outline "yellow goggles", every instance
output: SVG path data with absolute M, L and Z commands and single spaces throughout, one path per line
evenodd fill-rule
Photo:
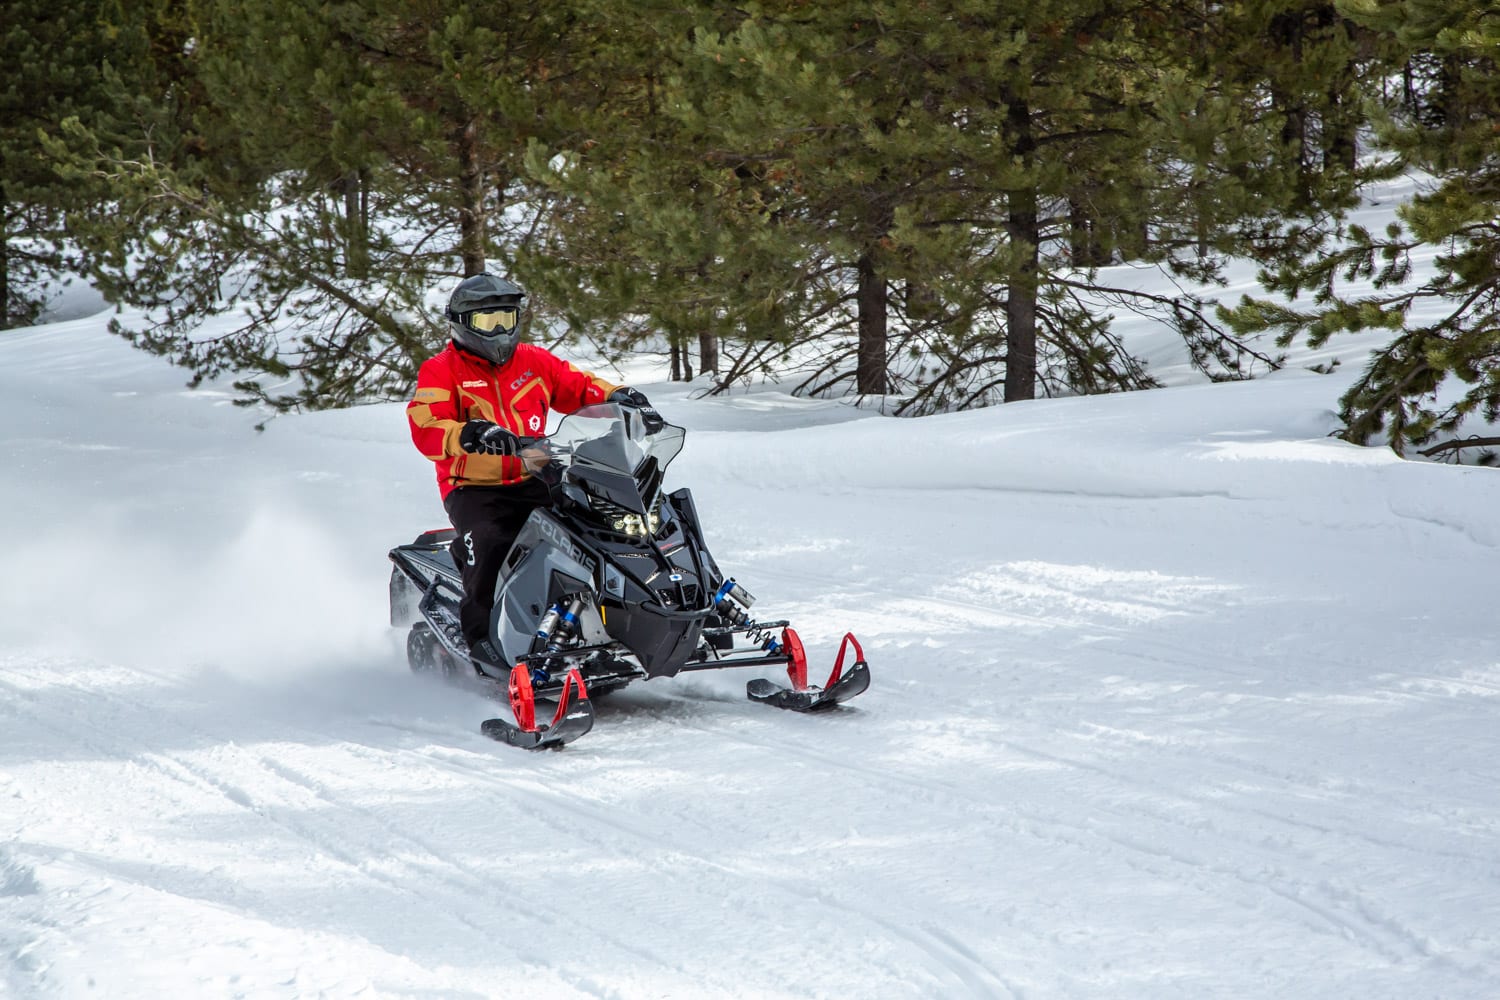
M 513 330 L 517 325 L 519 318 L 519 310 L 515 308 L 504 308 L 496 310 L 471 312 L 465 318 L 466 325 L 479 332 L 492 332 L 498 328 L 507 331 Z

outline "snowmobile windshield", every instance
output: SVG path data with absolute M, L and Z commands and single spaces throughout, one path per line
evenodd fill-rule
M 612 402 L 584 407 L 564 417 L 554 432 L 538 443 L 547 453 L 548 465 L 536 474 L 551 486 L 568 479 L 588 479 L 591 485 L 611 485 L 611 495 L 629 482 L 640 499 L 612 495 L 613 500 L 630 510 L 653 500 L 667 466 L 682 450 L 686 430 L 675 425 L 664 425 L 654 433 L 647 432 L 642 415 L 635 409 Z

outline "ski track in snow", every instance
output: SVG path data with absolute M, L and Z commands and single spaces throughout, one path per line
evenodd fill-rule
M 434 921 L 436 931 L 449 923 L 472 938 L 473 948 L 507 948 L 523 965 L 526 956 L 503 938 L 498 939 L 482 914 L 513 909 L 540 923 L 587 941 L 591 953 L 598 954 L 600 941 L 638 960 L 644 956 L 670 972 L 674 963 L 653 953 L 649 944 L 590 920 L 587 911 L 552 912 L 548 901 L 497 883 L 496 875 L 460 862 L 419 834 L 392 824 L 375 811 L 344 800 L 316 779 L 261 752 L 239 749 L 229 734 L 211 732 L 167 713 L 160 721 L 204 746 L 216 747 L 207 764 L 196 763 L 189 755 L 156 753 L 145 739 L 104 742 L 83 738 L 79 745 L 101 759 L 126 759 L 162 778 L 219 795 L 260 824 L 302 843 L 313 854 L 332 860 L 342 873 L 368 880 L 399 895 L 412 895 L 424 908 L 415 918 Z M 643 850 L 651 848 L 652 831 L 633 830 L 603 811 L 548 792 L 545 787 L 496 776 L 491 772 L 403 749 L 397 755 L 463 772 L 469 782 L 515 803 L 524 798 L 524 808 L 558 834 L 583 818 L 585 832 L 597 828 L 634 837 Z M 383 873 L 371 864 L 396 850 L 412 875 L 400 879 Z M 153 705 L 111 693 L 108 698 L 129 712 L 159 714 Z M 354 756 L 386 763 L 391 751 L 356 745 L 344 748 Z M 336 807 L 328 820 L 319 822 L 301 799 L 308 797 Z M 84 721 L 79 717 L 45 722 L 60 737 L 76 731 Z M 565 984 L 586 995 L 610 995 L 590 987 L 583 976 Z M 717 986 L 724 995 L 733 995 L 731 984 L 698 981 L 695 990 Z M 286 739 L 317 739 L 317 734 L 290 732 Z M 295 912 L 276 915 L 294 922 Z M 492 769 L 495 761 L 483 757 L 482 763 Z M 119 711 L 105 708 L 106 718 Z
M 1361 901 L 1328 885 L 1282 885 L 1257 873 L 1217 865 L 1213 860 L 1155 846 L 1136 837 L 1116 835 L 1102 829 L 1099 816 L 1080 821 L 1057 813 L 1020 810 L 1023 822 L 1017 822 L 1015 804 L 991 805 L 976 800 L 972 792 L 924 779 L 908 779 L 804 749 L 797 755 L 816 764 L 826 773 L 838 773 L 869 785 L 872 792 L 901 784 L 916 802 L 942 798 L 953 805 L 952 813 L 979 813 L 987 823 L 1050 846 L 1066 845 L 1089 855 L 1112 854 L 1124 865 L 1165 881 L 1200 879 L 1207 873 L 1237 884 L 1235 890 L 1259 890 L 1283 900 L 1314 918 L 1306 923 L 1310 932 L 1332 929 L 1393 962 L 1432 957 L 1423 940 L 1360 906 Z M 1071 772 L 1087 772 L 1129 791 L 1141 801 L 1120 817 L 1126 830 L 1154 824 L 1181 828 L 1182 833 L 1193 833 L 1206 825 L 1218 836 L 1252 852 L 1266 845 L 1238 831 L 1241 819 L 1249 817 L 1297 826 L 1317 834 L 1347 835 L 1351 832 L 1296 822 L 1262 811 L 1217 807 L 1231 818 L 1226 822 L 1188 821 L 1171 814 L 1174 800 L 1205 808 L 1217 805 L 1205 797 L 1185 795 L 1176 787 L 1159 785 L 1079 761 L 997 740 L 997 748 Z M 949 943 L 947 949 L 976 967 L 977 977 L 963 976 L 965 983 L 996 981 L 993 974 L 964 949 Z M 770 742 L 736 736 L 740 741 L 762 748 L 770 748 Z M 1369 841 L 1383 847 L 1407 848 L 1403 845 Z M 1233 766 L 1241 762 L 1220 760 Z M 707 727 L 693 726 L 707 734 Z M 1267 861 L 1275 851 L 1266 850 Z M 1309 893 L 1322 898 L 1305 899 Z
M 344 799 L 304 771 L 260 751 L 237 746 L 232 732 L 212 731 L 152 703 L 94 687 L 91 713 L 16 713 L 64 738 L 83 727 L 84 719 L 151 715 L 166 731 L 213 750 L 204 763 L 191 754 L 161 752 L 147 735 L 107 741 L 85 736 L 76 745 L 98 760 L 129 760 L 132 770 L 226 800 L 252 829 L 240 838 L 264 836 L 256 827 L 264 827 L 335 869 L 338 876 L 369 881 L 394 895 L 416 894 L 424 910 L 415 918 L 432 922 L 435 931 L 461 933 L 473 938 L 472 947 L 496 950 L 484 913 L 516 909 L 563 936 L 587 941 L 590 955 L 599 957 L 601 942 L 637 963 L 647 958 L 669 974 L 681 971 L 670 958 L 654 953 L 650 943 L 589 919 L 588 911 L 549 912 L 549 900 L 518 891 L 490 872 L 459 862 L 424 836 L 384 819 L 380 813 Z M 629 838 L 628 855 L 654 859 L 646 866 L 647 882 L 673 885 L 694 895 L 673 904 L 688 914 L 713 907 L 716 900 L 746 895 L 745 876 L 680 842 L 662 854 L 660 826 L 632 824 L 606 808 L 544 785 L 496 772 L 493 757 L 447 751 L 401 750 L 394 755 L 402 765 L 415 758 L 423 765 L 461 774 L 470 787 L 509 801 L 541 823 L 554 839 L 580 839 L 583 851 L 617 852 L 619 837 Z M 959 963 L 958 983 L 996 982 L 993 973 L 931 933 L 894 926 L 879 914 L 819 892 L 814 902 L 835 911 L 842 926 L 851 915 L 927 953 L 939 975 Z M 760 899 L 768 888 L 792 902 L 807 902 L 806 890 L 792 881 L 755 877 L 754 902 L 770 922 L 776 919 L 778 899 Z M 737 995 L 736 983 L 696 968 L 689 988 L 698 995 Z M 378 765 L 394 756 L 389 748 L 354 744 L 341 749 Z M 317 742 L 319 734 L 279 725 L 276 743 Z M 402 855 L 403 876 L 386 875 L 371 863 L 394 852 Z M 613 995 L 590 985 L 587 976 L 573 976 L 564 985 L 584 995 Z M 894 984 L 910 974 L 898 964 L 882 963 Z M 132 776 L 143 797 L 157 798 L 150 781 Z M 43 683 L 53 678 L 22 669 L 9 674 Z M 778 987 L 788 995 L 798 995 L 799 982 L 791 979 Z M 278 921 L 296 922 L 296 912 L 267 914 Z M 715 831 L 702 827 L 698 836 L 710 841 Z M 154 680 L 140 670 L 131 672 L 145 682 Z M 709 728 L 689 724 L 690 729 L 709 735 Z M 197 887 L 183 887 L 183 894 L 196 895 Z M 114 667 L 110 673 L 119 679 L 125 671 Z M 17 696 L 25 691 L 6 683 Z

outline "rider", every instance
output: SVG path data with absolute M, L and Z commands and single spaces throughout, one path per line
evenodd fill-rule
M 486 273 L 465 278 L 452 292 L 446 312 L 452 342 L 421 366 L 414 398 L 406 408 L 413 440 L 423 455 L 436 463 L 437 480 L 445 508 L 458 534 L 450 549 L 462 575 L 461 626 L 472 657 L 503 669 L 489 635 L 491 602 L 503 560 L 532 510 L 549 502 L 546 486 L 531 475 L 520 457 L 522 438 L 544 435 L 549 409 L 569 413 L 587 405 L 609 401 L 638 409 L 649 432 L 661 429 L 663 419 L 639 390 L 609 383 L 535 345 L 520 342 L 529 322 L 526 292 L 511 280 Z

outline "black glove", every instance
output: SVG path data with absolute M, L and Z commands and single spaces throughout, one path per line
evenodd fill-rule
M 460 447 L 466 452 L 493 455 L 515 456 L 520 450 L 520 442 L 517 436 L 510 431 L 492 422 L 480 420 L 470 420 L 463 425 L 459 440 Z
M 647 433 L 654 434 L 662 430 L 665 425 L 665 421 L 658 411 L 653 407 L 645 395 L 638 390 L 628 387 L 617 388 L 610 396 L 608 400 L 635 409 L 641 414 L 643 426 Z

